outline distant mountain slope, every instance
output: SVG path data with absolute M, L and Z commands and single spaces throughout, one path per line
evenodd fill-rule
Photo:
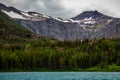
M 12 18 L 13 18 L 22 25 L 24 26 L 31 31 L 41 35 L 50 37 L 55 38 L 61 40 L 71 40 L 82 39 L 105 38 L 120 38 L 120 26 L 119 28 L 120 19 L 118 18 L 116 18 L 110 17 L 101 13 L 97 11 L 86 11 L 80 14 L 75 17 L 69 19 L 65 19 L 53 17 L 42 14 L 35 12 L 26 12 L 15 9 L 17 8 L 12 7 L 8 7 L 2 4 L 0 4 L 0 10 L 8 15 Z

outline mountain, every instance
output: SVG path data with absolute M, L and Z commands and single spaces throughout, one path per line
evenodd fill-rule
M 105 15 L 101 13 L 95 10 L 96 11 L 85 11 L 79 15 L 76 15 L 78 16 L 71 18 L 74 20 L 82 20 L 86 18 L 90 18 L 91 17 L 95 19 L 101 17 Z
M 53 17 L 46 15 L 35 12 L 29 11 L 31 12 L 26 12 L 15 9 L 17 8 L 12 7 L 8 7 L 2 4 L 0 4 L 0 10 L 5 13 L 12 18 L 22 25 L 24 26 L 31 31 L 41 35 L 50 37 L 55 38 L 61 40 L 68 40 L 85 39 L 102 38 L 120 38 L 120 19 L 118 18 L 114 18 L 103 14 L 95 10 L 96 11 L 86 11 L 80 14 L 75 17 L 69 19 L 65 19 Z

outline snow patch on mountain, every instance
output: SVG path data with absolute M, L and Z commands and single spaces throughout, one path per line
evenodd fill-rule
M 5 13 L 12 18 L 25 19 L 23 16 L 12 11 L 8 12 L 3 10 L 1 11 Z
M 34 16 L 38 16 L 40 14 L 31 14 Z
M 49 18 L 50 18 L 50 16 L 42 14 L 42 17 Z
M 21 12 L 24 16 L 29 17 L 33 17 L 30 15 L 26 12 Z
M 87 24 L 93 24 L 97 21 L 93 21 L 89 20 L 91 21 L 85 21 L 82 23 Z
M 95 24 L 96 23 L 95 19 L 94 19 L 92 17 L 86 18 L 82 20 L 81 19 L 82 23 L 87 24 Z
M 87 18 L 83 19 L 83 21 L 92 20 L 92 17 Z

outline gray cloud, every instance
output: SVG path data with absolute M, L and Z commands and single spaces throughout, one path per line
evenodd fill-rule
M 0 0 L 0 2 L 1 2 L 9 6 L 13 6 L 21 10 L 28 11 L 35 11 L 46 14 L 47 15 L 58 17 L 66 17 L 64 18 L 69 17 L 73 15 L 68 13 L 72 13 L 72 10 L 68 10 L 64 8 L 64 5 L 62 5 L 62 1 L 60 0 Z
M 57 17 L 69 18 L 77 15 L 82 12 L 86 10 L 97 10 L 107 15 L 113 16 L 116 17 L 120 17 L 120 9 L 119 11 L 120 4 L 119 6 L 120 0 L 102 0 L 104 1 L 98 0 L 0 0 L 0 2 L 5 4 L 9 6 L 13 6 L 21 10 L 26 11 L 37 11 L 37 12 L 45 14 L 56 17 L 59 16 Z

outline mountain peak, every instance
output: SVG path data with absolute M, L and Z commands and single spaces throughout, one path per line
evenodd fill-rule
M 79 20 L 92 17 L 93 18 L 98 18 L 103 16 L 104 15 L 96 10 L 94 11 L 85 11 L 75 17 L 71 18 L 74 20 Z

